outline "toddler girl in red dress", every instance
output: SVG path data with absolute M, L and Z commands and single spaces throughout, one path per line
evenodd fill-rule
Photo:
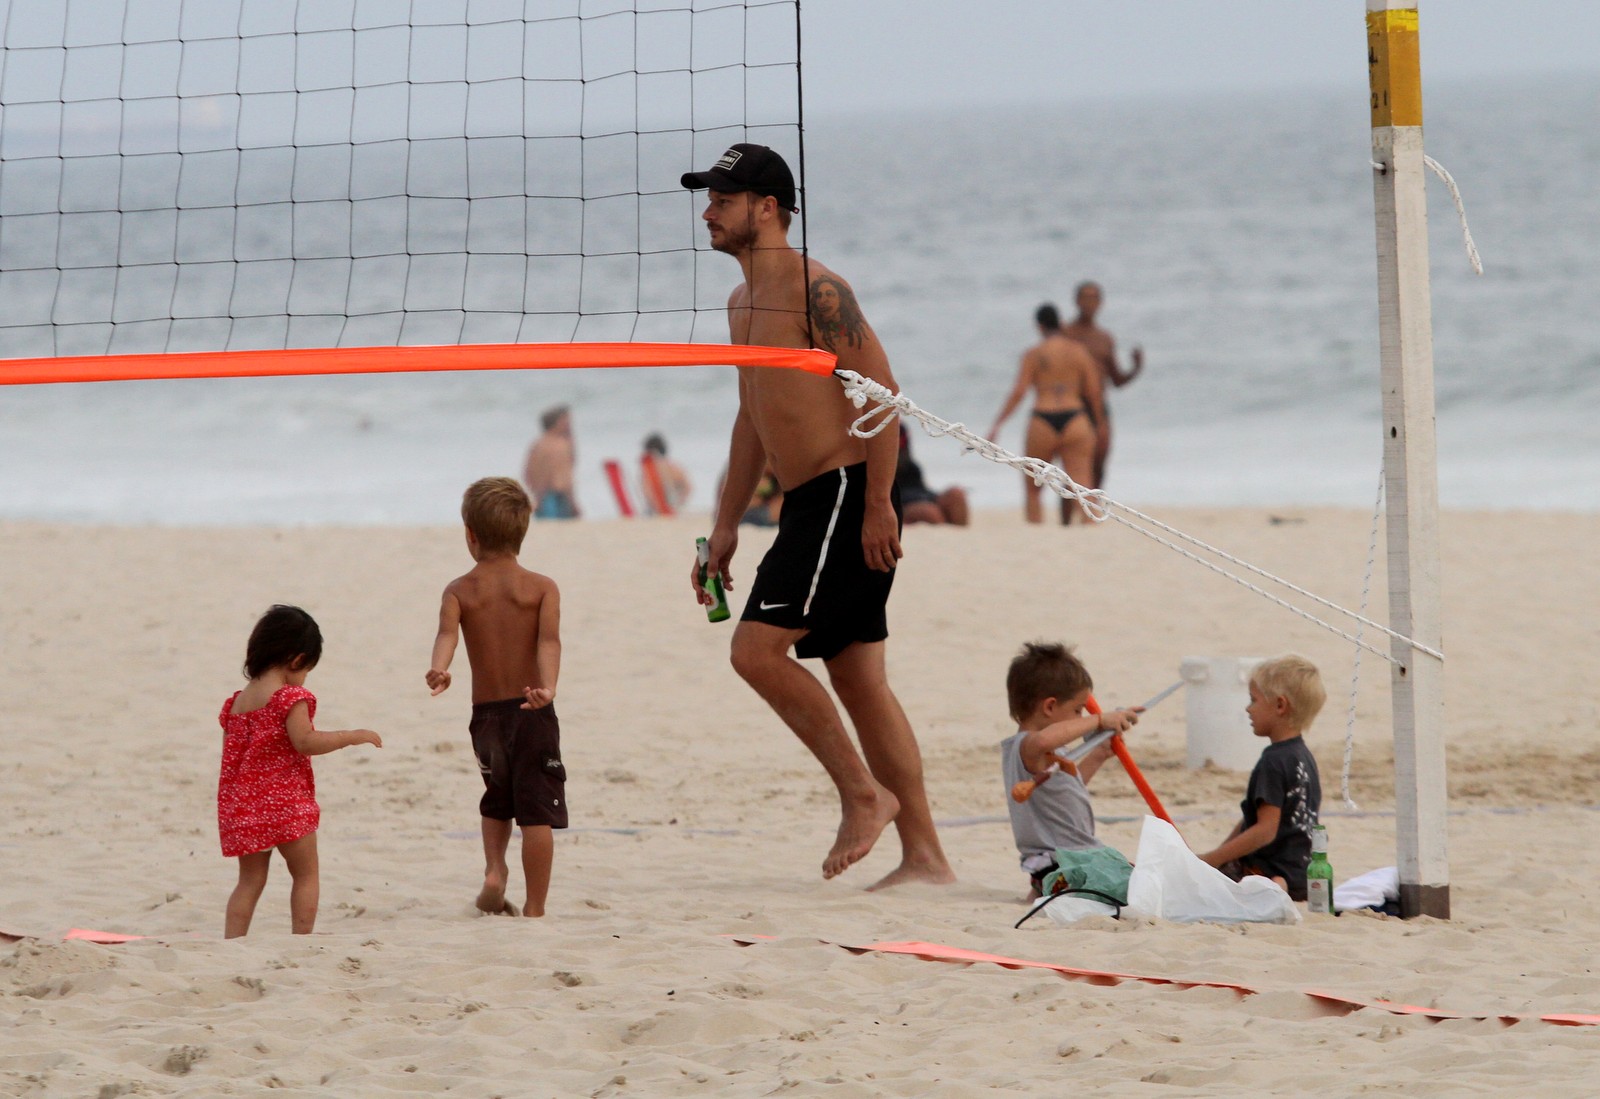
M 324 731 L 313 729 L 316 698 L 302 686 L 321 656 L 322 637 L 312 616 L 296 606 L 275 605 L 258 621 L 249 638 L 244 671 L 250 682 L 224 702 L 219 717 L 224 733 L 218 793 L 218 824 L 223 855 L 239 859 L 239 881 L 226 906 L 225 937 L 245 936 L 268 877 L 272 849 L 280 851 L 292 877 L 290 904 L 293 933 L 309 934 L 313 929 L 320 897 L 316 832 L 320 818 L 310 757 L 357 744 L 381 745 L 379 734 L 370 730 Z

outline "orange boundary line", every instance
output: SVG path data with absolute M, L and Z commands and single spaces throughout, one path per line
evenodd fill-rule
M 823 350 L 735 345 L 655 343 L 571 343 L 567 344 L 512 344 L 300 349 L 8 359 L 0 359 L 0 385 L 41 384 L 191 378 L 213 378 L 490 370 L 695 366 L 751 366 L 792 368 L 823 376 L 832 376 L 837 358 Z
M 81 940 L 104 945 L 117 945 L 134 941 L 145 940 L 146 936 L 124 934 L 87 929 L 73 928 L 65 932 L 62 936 L 63 941 Z
M 859 946 L 824 941 L 828 945 L 834 945 L 856 954 L 871 952 L 907 955 L 925 960 L 962 964 L 988 963 L 1011 969 L 1042 969 L 1055 972 L 1065 977 L 1100 985 L 1115 985 L 1128 980 L 1185 989 L 1199 987 L 1232 990 L 1244 997 L 1259 994 L 1260 989 L 1236 983 L 1172 978 L 1084 969 L 1042 962 L 1012 958 L 920 941 L 877 942 Z M 1402 1004 L 1380 999 L 1364 1000 L 1316 989 L 1302 989 L 1300 993 L 1343 1015 L 1361 1009 L 1373 1009 L 1400 1015 L 1420 1016 L 1435 1021 L 1459 1019 L 1474 1021 L 1497 1020 L 1506 1025 L 1527 1021 L 1540 1021 L 1555 1025 L 1578 1026 L 1600 1026 L 1600 1014 L 1560 1013 L 1534 1014 L 1476 1014 Z M 754 945 L 771 937 L 734 936 L 732 940 L 741 945 Z

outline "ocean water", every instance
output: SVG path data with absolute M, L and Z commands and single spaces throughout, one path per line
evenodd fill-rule
M 850 278 L 908 396 L 938 415 L 985 430 L 1013 380 L 1037 304 L 1053 300 L 1068 314 L 1074 284 L 1091 277 L 1106 288 L 1101 323 L 1147 355 L 1144 376 L 1111 396 L 1116 434 L 1107 491 L 1131 505 L 1373 505 L 1381 464 L 1375 271 L 1368 119 L 1362 97 L 1300 90 L 1263 103 L 1225 95 L 807 121 L 808 242 L 814 254 Z M 697 484 L 689 509 L 709 509 L 737 399 L 731 369 L 594 370 L 0 387 L 0 517 L 127 523 L 451 523 L 465 484 L 482 475 L 518 472 L 544 406 L 571 404 L 578 438 L 580 503 L 593 518 L 617 514 L 600 463 L 614 457 L 632 469 L 643 436 L 661 430 Z M 1600 510 L 1600 88 L 1600 77 L 1579 75 L 1428 87 L 1427 149 L 1459 182 L 1486 274 L 1471 273 L 1448 192 L 1434 180 L 1429 190 L 1440 491 L 1445 507 Z M 913 447 L 932 485 L 965 484 L 979 508 L 1020 505 L 1020 475 L 964 454 L 951 441 L 916 436 Z M 738 277 L 731 259 L 700 256 L 696 298 L 722 299 Z M 708 313 L 696 325 L 697 339 L 713 338 L 721 321 Z M 1025 405 L 1001 440 L 1019 449 Z

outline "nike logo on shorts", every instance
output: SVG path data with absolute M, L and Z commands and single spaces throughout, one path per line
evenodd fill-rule
M 769 603 L 762 601 L 759 605 L 759 609 L 765 611 L 765 610 L 778 609 L 791 605 L 787 603 Z

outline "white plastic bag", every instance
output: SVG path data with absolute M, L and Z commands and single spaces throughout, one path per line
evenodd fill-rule
M 1084 918 L 1095 916 L 1116 916 L 1119 910 L 1113 905 L 1085 896 L 1057 895 L 1040 898 L 1029 912 L 1030 916 L 1041 907 L 1051 920 L 1060 925 L 1070 925 Z
M 1288 924 L 1300 922 L 1300 912 L 1286 893 L 1267 878 L 1248 877 L 1237 883 L 1193 854 L 1170 823 L 1146 815 L 1129 885 L 1127 915 L 1178 922 L 1258 922 Z

